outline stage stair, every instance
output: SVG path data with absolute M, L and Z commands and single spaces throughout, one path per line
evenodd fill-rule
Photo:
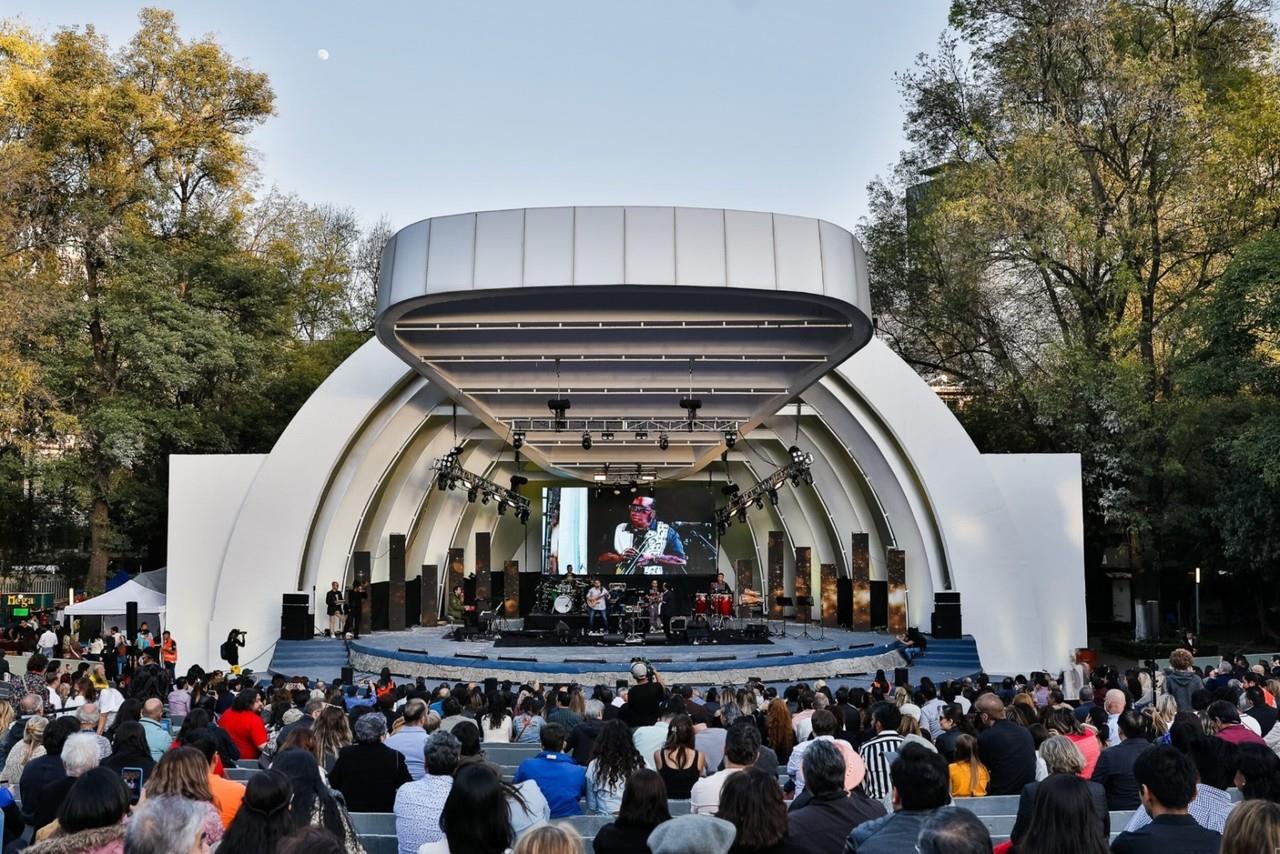
M 982 669 L 975 641 L 972 636 L 966 635 L 958 639 L 941 639 L 928 636 L 928 644 L 925 654 L 914 661 L 911 670 L 936 670 L 965 675 L 977 674 Z
M 303 675 L 326 681 L 331 681 L 340 677 L 341 668 L 349 664 L 346 643 L 340 639 L 318 637 L 309 640 L 299 641 L 281 640 L 277 642 L 269 668 L 270 672 L 286 676 Z

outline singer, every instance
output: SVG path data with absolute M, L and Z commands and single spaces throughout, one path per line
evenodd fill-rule
M 658 521 L 653 497 L 637 496 L 628 507 L 628 521 L 618 525 L 614 532 L 613 551 L 601 554 L 598 559 L 599 564 L 614 566 L 617 574 L 659 574 L 678 570 L 683 571 L 687 561 L 682 541 L 674 527 Z

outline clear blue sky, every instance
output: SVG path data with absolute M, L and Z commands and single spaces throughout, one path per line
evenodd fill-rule
M 818 216 L 851 228 L 866 211 L 866 183 L 889 169 L 902 145 L 902 102 L 892 75 L 909 67 L 918 53 L 932 50 L 946 23 L 947 0 L 894 3 L 859 0 L 614 0 L 487 2 L 221 2 L 169 2 L 186 37 L 212 32 L 234 57 L 269 75 L 277 95 L 277 115 L 253 136 L 263 181 L 311 200 L 351 207 L 366 223 L 385 213 L 396 228 L 423 217 L 470 210 L 562 204 L 670 204 L 757 209 Z M 140 4 L 96 0 L 18 1 L 2 11 L 47 34 L 62 26 L 92 23 L 117 47 L 133 33 Z

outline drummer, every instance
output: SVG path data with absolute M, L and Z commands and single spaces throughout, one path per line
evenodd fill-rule
M 710 584 L 710 592 L 713 594 L 721 594 L 732 595 L 732 590 L 725 580 L 725 573 L 718 573 L 715 581 Z

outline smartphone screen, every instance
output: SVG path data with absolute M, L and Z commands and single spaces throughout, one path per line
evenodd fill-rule
M 121 769 L 121 775 L 130 793 L 131 803 L 136 804 L 140 797 L 143 785 L 143 769 L 136 767 L 125 767 Z

